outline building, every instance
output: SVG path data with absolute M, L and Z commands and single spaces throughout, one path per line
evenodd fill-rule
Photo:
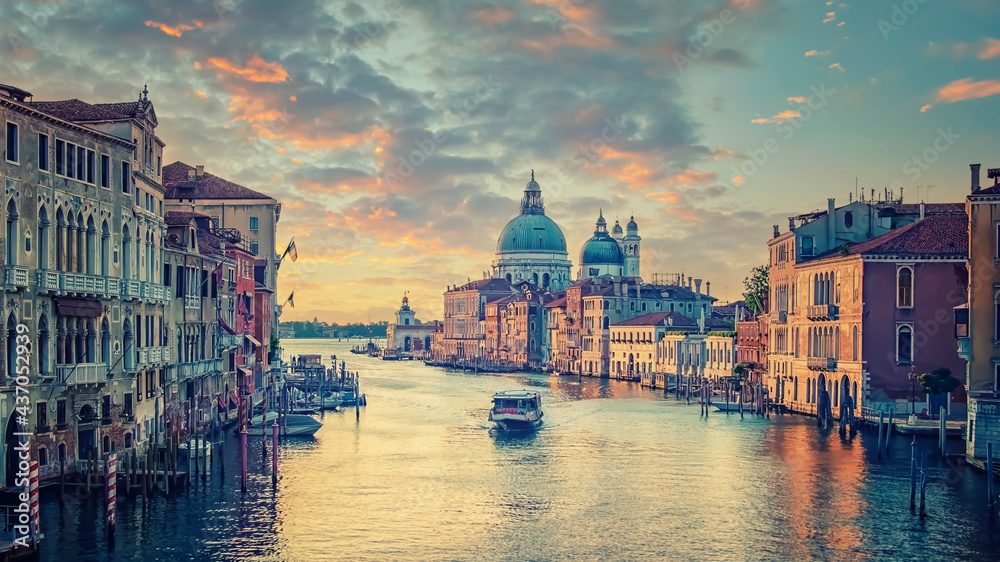
M 387 326 L 387 349 L 394 349 L 405 354 L 423 354 L 430 351 L 431 345 L 431 336 L 434 330 L 434 323 L 423 324 L 416 316 L 410 307 L 408 296 L 404 295 L 400 309 L 395 313 L 395 323 Z
M 949 204 L 905 206 L 900 200 L 854 203 L 838 209 L 830 199 L 827 213 L 812 214 L 804 225 L 796 227 L 792 219 L 789 233 L 777 234 L 770 242 L 770 286 L 767 343 L 767 382 L 772 399 L 795 411 L 815 413 L 820 391 L 827 390 L 836 416 L 842 396 L 851 395 L 855 406 L 893 407 L 902 412 L 917 395 L 912 376 L 943 366 L 955 370 L 962 365 L 949 344 L 950 324 L 929 332 L 922 327 L 935 323 L 938 309 L 954 307 L 946 301 L 947 294 L 964 290 L 966 281 L 963 264 L 966 245 L 965 214 L 958 205 Z M 943 403 L 965 400 L 963 393 L 955 393 Z M 928 402 L 913 409 L 931 409 L 935 405 Z
M 727 325 L 722 321 L 711 317 L 695 319 L 676 312 L 666 312 L 658 322 L 664 326 L 662 337 L 654 344 L 654 372 L 643 382 L 655 386 L 666 386 L 667 377 L 674 377 L 674 381 L 681 380 L 675 377 L 709 378 L 716 380 L 732 375 L 735 344 L 733 333 L 724 331 Z
M 990 169 L 987 176 L 995 180 L 994 186 L 980 188 L 980 164 L 972 164 L 971 194 L 966 199 L 965 208 L 968 218 L 968 253 L 967 260 L 968 280 L 967 304 L 956 309 L 956 331 L 959 353 L 966 361 L 965 384 L 968 394 L 967 457 L 980 461 L 986 460 L 986 444 L 1000 442 L 1000 350 L 995 343 L 1000 340 L 1000 297 L 997 290 L 1000 280 L 997 265 L 1000 260 L 1000 169 Z M 926 327 L 947 330 L 947 322 L 936 322 Z M 962 299 L 949 294 L 947 300 L 953 306 L 960 303 Z
M 441 340 L 441 355 L 435 355 L 437 361 L 459 361 L 470 360 L 479 356 L 484 334 L 481 333 L 482 323 L 485 318 L 485 304 L 500 297 L 514 294 L 514 288 L 503 278 L 486 278 L 481 280 L 471 281 L 464 285 L 448 288 L 444 295 L 444 330 Z
M 545 215 L 541 189 L 532 172 L 531 180 L 527 183 L 521 203 L 520 214 L 509 221 L 502 231 L 498 240 L 496 258 L 493 264 L 493 277 L 505 279 L 509 285 L 521 281 L 528 281 L 545 290 L 558 290 L 566 287 L 570 282 L 571 265 L 568 256 L 565 238 L 559 226 L 550 218 Z
M 736 362 L 744 364 L 749 371 L 748 378 L 753 381 L 760 382 L 766 374 L 768 364 L 767 339 L 768 331 L 767 298 L 763 301 L 764 311 L 759 314 L 754 314 L 745 308 L 742 312 L 740 318 L 735 324 L 737 337 Z

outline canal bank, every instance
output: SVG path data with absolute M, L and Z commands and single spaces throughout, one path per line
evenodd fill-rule
M 930 456 L 927 519 L 909 511 L 909 439 L 893 437 L 887 459 L 878 460 L 874 435 L 842 439 L 835 430 L 817 430 L 814 419 L 791 415 L 747 416 L 719 413 L 699 417 L 699 407 L 622 381 L 518 373 L 482 375 L 351 355 L 348 342 L 289 340 L 282 342 L 287 356 L 314 353 L 346 359 L 349 369 L 358 371 L 369 403 L 355 423 L 355 412 L 327 413 L 314 439 L 288 439 L 280 449 L 280 480 L 272 486 L 270 456 L 263 456 L 259 437 L 250 439 L 250 480 L 246 494 L 240 493 L 234 439 L 227 444 L 225 479 L 218 472 L 171 496 L 119 501 L 114 560 L 327 560 L 334 556 L 366 560 L 641 559 L 860 559 L 989 559 L 1000 546 L 997 523 L 985 516 L 983 477 L 965 466 L 952 466 Z M 78 561 L 111 560 L 101 519 L 103 501 L 99 498 L 60 497 L 55 489 L 45 489 L 42 498 L 42 560 L 64 562 L 68 552 Z M 546 423 L 534 434 L 513 438 L 492 433 L 486 416 L 493 392 L 523 387 L 542 393 Z M 919 442 L 933 452 L 934 439 Z

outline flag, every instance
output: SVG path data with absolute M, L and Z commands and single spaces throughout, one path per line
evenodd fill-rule
M 216 278 L 217 288 L 221 288 L 223 285 L 223 265 L 220 261 L 215 269 L 214 268 L 213 274 Z
M 294 295 L 294 291 L 292 291 L 287 300 L 287 302 L 293 309 L 294 307 L 294 303 L 293 299 Z
M 290 243 L 287 251 L 289 255 L 292 262 L 297 261 L 297 250 L 294 239 Z
M 249 313 L 245 304 L 246 300 L 244 297 L 239 298 L 238 313 L 242 316 L 246 317 Z

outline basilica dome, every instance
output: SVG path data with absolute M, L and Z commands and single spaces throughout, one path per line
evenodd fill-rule
M 607 233 L 606 222 L 602 212 L 597 221 L 594 236 L 587 240 L 582 247 L 580 257 L 580 263 L 582 267 L 593 265 L 622 265 L 624 256 L 621 247 L 617 241 Z
M 520 252 L 548 252 L 567 253 L 567 248 L 565 239 L 561 230 L 555 222 L 545 215 L 537 214 L 523 214 L 515 217 L 505 226 L 498 240 L 497 253 Z

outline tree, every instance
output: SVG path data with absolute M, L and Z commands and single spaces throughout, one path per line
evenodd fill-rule
M 760 314 L 764 312 L 762 306 L 766 296 L 769 291 L 769 270 L 767 265 L 760 265 L 752 269 L 749 276 L 745 277 L 744 284 L 746 290 L 743 294 L 745 306 L 756 314 Z
M 949 368 L 939 368 L 927 373 L 922 374 L 918 378 L 922 388 L 927 394 L 939 395 L 951 392 L 957 388 L 961 383 L 957 378 L 953 377 Z

